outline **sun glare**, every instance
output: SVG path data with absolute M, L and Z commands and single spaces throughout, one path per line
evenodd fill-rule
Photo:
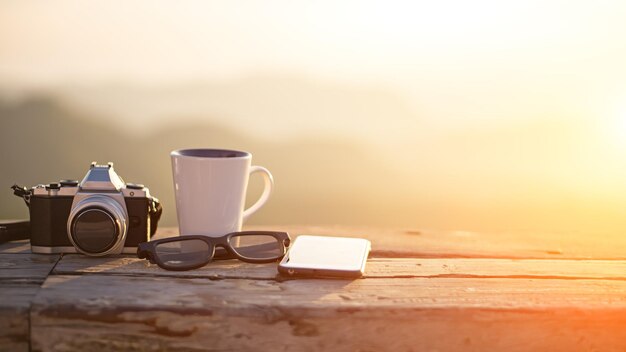
M 618 138 L 620 139 L 621 144 L 622 144 L 626 145 L 626 110 L 620 114 L 620 115 L 617 120 L 616 126 Z
M 613 136 L 613 144 L 621 149 L 626 150 L 626 104 L 623 104 L 616 112 L 613 118 L 613 122 L 610 127 L 612 130 L 611 132 Z

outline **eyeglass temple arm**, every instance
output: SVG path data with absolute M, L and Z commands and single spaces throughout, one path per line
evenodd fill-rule
M 137 250 L 137 257 L 140 259 L 145 259 L 149 260 L 150 263 L 155 264 L 155 262 L 152 253 L 147 247 L 147 246 L 142 243 L 140 243 Z

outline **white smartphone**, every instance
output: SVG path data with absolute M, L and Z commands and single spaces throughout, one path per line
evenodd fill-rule
M 371 244 L 369 240 L 358 238 L 332 237 L 321 236 L 300 235 L 296 239 L 283 259 L 278 266 L 278 272 L 290 276 L 313 276 L 330 277 L 357 278 L 363 275 Z

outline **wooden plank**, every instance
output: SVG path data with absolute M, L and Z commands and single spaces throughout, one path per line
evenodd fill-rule
M 63 257 L 52 273 L 59 275 L 70 274 L 91 274 L 144 276 L 155 276 L 189 278 L 237 278 L 260 279 L 274 279 L 277 275 L 277 263 L 263 264 L 250 264 L 235 260 L 226 260 L 216 261 L 196 270 L 186 271 L 168 271 L 160 268 L 155 264 L 151 264 L 146 260 L 124 255 L 107 257 L 91 258 L 75 254 L 68 254 Z
M 16 241 L 1 243 L 0 246 L 0 253 L 20 253 L 29 254 L 31 253 L 29 241 L 25 240 L 19 240 L 21 241 Z
M 438 278 L 449 277 L 472 278 L 510 278 L 561 279 L 593 279 L 626 280 L 626 260 L 569 260 L 511 259 L 459 258 L 429 258 L 425 259 L 405 258 L 370 258 L 365 275 L 372 278 L 377 277 L 415 277 Z
M 367 263 L 365 277 L 370 278 L 442 277 L 527 278 L 609 279 L 616 280 L 626 280 L 626 261 L 616 260 L 544 260 L 526 259 L 522 260 L 471 258 L 370 258 Z M 80 255 L 64 255 L 54 270 L 54 274 L 90 274 L 148 276 L 185 277 L 196 278 L 222 278 L 275 279 L 277 275 L 277 263 L 265 264 L 250 264 L 235 260 L 215 261 L 199 269 L 180 272 L 163 270 L 156 265 L 132 256 L 119 256 L 99 258 L 90 258 Z
M 32 348 L 36 351 L 86 350 L 110 351 L 123 349 L 136 350 L 292 350 L 315 351 L 331 349 L 336 351 L 421 350 L 456 351 L 461 349 L 471 351 L 562 351 L 585 350 L 621 351 L 626 349 L 626 282 L 614 280 L 494 279 L 436 278 L 337 280 L 297 280 L 281 282 L 268 280 L 222 280 L 93 275 L 49 276 L 35 300 L 31 313 Z
M 461 231 L 440 231 L 424 229 L 380 229 L 360 227 L 330 226 L 250 226 L 249 229 L 277 230 L 286 231 L 293 235 L 302 234 L 316 234 L 334 236 L 363 237 L 372 240 L 372 253 L 378 257 L 422 257 L 479 258 L 504 258 L 567 259 L 626 259 L 626 236 L 620 233 L 589 233 L 569 231 L 563 232 L 517 231 L 483 232 Z M 178 232 L 173 228 L 163 228 L 161 236 L 174 236 Z
M 0 351 L 29 351 L 29 313 L 30 305 L 40 287 L 41 280 L 32 281 L 25 279 L 0 279 Z
M 29 351 L 29 315 L 30 305 L 41 285 L 60 257 L 59 255 L 39 255 L 27 253 L 0 253 L 0 351 Z
M 61 256 L 59 255 L 54 255 L 11 253 L 0 253 L 0 280 L 10 278 L 39 279 L 42 283 Z

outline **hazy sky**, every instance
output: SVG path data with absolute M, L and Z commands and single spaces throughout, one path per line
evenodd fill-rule
M 606 119 L 626 105 L 626 3 L 619 1 L 334 1 L 36 1 L 8 0 L 0 2 L 0 78 L 14 85 L 47 85 L 112 82 L 155 83 L 225 79 L 260 72 L 290 73 L 358 85 L 382 85 L 398 91 L 422 116 L 457 123 L 465 120 L 546 117 L 541 115 L 586 115 Z
M 253 1 L 9 1 L 0 1 L 0 84 L 7 88 L 111 84 L 162 85 L 190 82 L 220 82 L 258 74 L 283 74 L 349 86 L 382 89 L 397 95 L 417 119 L 427 126 L 466 130 L 486 125 L 533 124 L 538 120 L 600 130 L 601 139 L 612 139 L 619 144 L 626 136 L 626 22 L 626 3 L 621 1 Z M 407 129 L 418 128 L 405 121 L 400 122 Z
M 147 85 L 226 80 L 257 74 L 284 74 L 358 87 L 386 89 L 398 95 L 422 121 L 451 128 L 472 128 L 487 123 L 515 123 L 538 120 L 574 121 L 577 125 L 601 125 L 606 138 L 623 139 L 626 128 L 626 17 L 626 3 L 620 1 L 291 1 L 40 1 L 0 1 L 0 83 L 4 88 L 47 87 L 117 83 Z

